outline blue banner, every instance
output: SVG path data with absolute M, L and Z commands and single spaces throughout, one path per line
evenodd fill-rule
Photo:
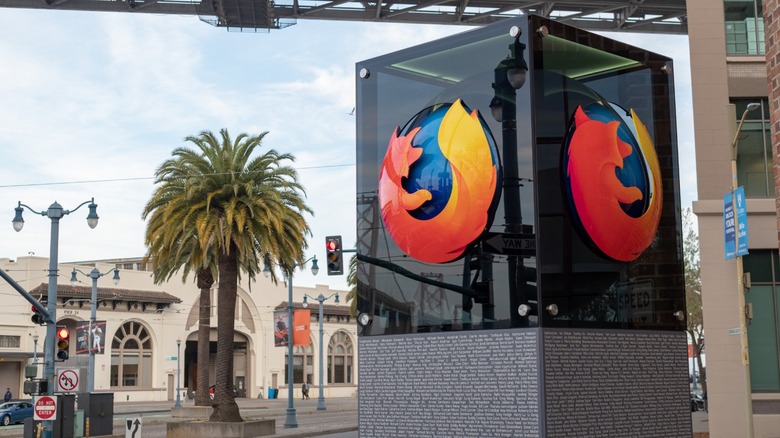
M 748 254 L 748 232 L 746 206 L 743 186 L 724 196 L 724 247 L 726 260 L 734 258 L 738 256 L 743 256 Z M 735 215 L 735 204 L 736 206 L 736 218 Z M 735 232 L 738 227 L 738 233 Z

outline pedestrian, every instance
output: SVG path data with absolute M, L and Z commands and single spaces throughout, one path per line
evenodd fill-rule
M 309 396 L 309 386 L 307 382 L 304 382 L 302 386 L 302 398 L 303 400 L 311 398 Z
M 4 396 L 4 402 L 10 402 L 12 399 L 12 393 L 9 386 L 8 388 L 7 386 L 7 390 Z

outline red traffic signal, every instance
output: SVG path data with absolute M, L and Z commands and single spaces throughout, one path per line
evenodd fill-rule
M 69 346 L 70 330 L 65 327 L 58 327 L 57 332 L 57 350 L 56 356 L 58 360 L 63 361 L 67 360 L 69 356 Z
M 326 249 L 327 275 L 343 275 L 343 263 L 342 240 L 341 236 L 328 236 L 326 239 Z
M 40 325 L 44 325 L 45 321 L 43 316 L 35 306 L 32 306 L 32 312 L 31 321 L 36 324 Z M 45 303 L 41 303 L 41 304 L 45 306 Z

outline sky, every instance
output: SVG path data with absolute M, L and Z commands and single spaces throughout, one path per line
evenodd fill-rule
M 261 152 L 270 148 L 296 156 L 294 163 L 314 216 L 308 218 L 312 231 L 306 257 L 325 258 L 325 235 L 341 235 L 348 249 L 355 241 L 355 66 L 357 62 L 475 28 L 471 27 L 300 20 L 294 26 L 265 33 L 231 32 L 211 26 L 192 16 L 7 9 L 0 9 L 0 258 L 14 259 L 29 255 L 49 257 L 51 220 L 25 209 L 23 230 L 15 233 L 11 224 L 18 201 L 42 213 L 55 201 L 68 211 L 94 198 L 100 220 L 95 230 L 86 226 L 87 205 L 64 216 L 59 225 L 58 256 L 60 262 L 138 257 L 145 255 L 143 208 L 154 190 L 153 174 L 174 148 L 191 146 L 183 138 L 203 131 L 257 134 L 268 131 Z M 689 207 L 696 196 L 696 185 L 688 44 L 686 36 L 603 33 L 607 36 L 674 58 L 682 207 Z M 339 289 L 346 288 L 346 276 L 326 276 L 324 265 L 316 278 L 308 270 L 295 272 L 294 283 L 298 286 L 326 284 Z

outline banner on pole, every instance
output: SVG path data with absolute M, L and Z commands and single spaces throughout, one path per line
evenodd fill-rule
M 288 329 L 289 323 L 288 313 L 285 309 L 285 311 L 275 311 L 273 320 L 274 322 L 274 344 L 276 347 L 288 345 L 289 333 Z
M 311 342 L 310 333 L 310 327 L 311 315 L 310 310 L 306 309 L 307 310 L 295 310 L 293 317 L 293 346 L 309 346 Z
M 105 331 L 106 321 L 77 321 L 76 326 L 76 355 L 82 355 L 89 354 L 91 350 L 95 354 L 103 354 L 105 347 Z

